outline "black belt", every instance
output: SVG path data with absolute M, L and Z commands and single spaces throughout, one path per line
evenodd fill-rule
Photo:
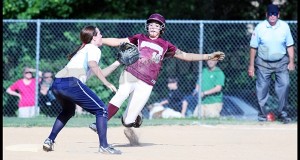
M 260 57 L 263 61 L 271 63 L 278 62 L 282 60 L 284 58 L 286 58 L 284 57 L 288 55 L 284 55 L 281 59 L 277 60 L 266 60 Z

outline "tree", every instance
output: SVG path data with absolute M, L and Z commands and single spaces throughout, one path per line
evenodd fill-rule
M 154 12 L 160 13 L 168 19 L 181 19 L 204 20 L 255 20 L 264 19 L 267 4 L 272 3 L 272 0 L 255 0 L 251 1 L 239 0 L 184 0 L 186 1 L 178 0 L 153 0 L 151 1 L 131 0 L 56 0 L 3 0 L 3 18 L 6 19 L 144 19 Z M 281 19 L 297 20 L 297 0 L 285 0 L 287 1 L 279 6 L 282 10 L 281 15 Z
M 72 13 L 76 12 L 72 6 L 71 5 L 77 2 L 75 1 L 77 0 L 4 0 L 3 3 L 3 18 L 8 19 L 44 19 L 65 18 L 69 18 L 71 13 Z

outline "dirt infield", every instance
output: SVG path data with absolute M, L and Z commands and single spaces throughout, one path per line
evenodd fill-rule
M 94 159 L 111 160 L 155 160 L 159 159 L 168 160 L 297 160 L 297 124 L 281 125 L 283 124 L 275 124 L 249 125 L 216 125 L 212 126 L 206 125 L 176 126 L 147 126 L 136 129 L 135 130 L 140 139 L 140 146 L 130 146 L 128 141 L 123 133 L 124 127 L 112 127 L 108 129 L 108 136 L 109 142 L 122 151 L 122 155 L 105 155 L 97 153 L 98 147 L 97 135 L 88 128 L 71 128 L 67 127 L 62 130 L 55 143 L 55 151 L 46 153 L 42 149 L 42 143 L 49 133 L 51 128 L 41 128 L 37 127 L 31 128 L 17 128 L 3 127 L 3 160 L 90 160 Z

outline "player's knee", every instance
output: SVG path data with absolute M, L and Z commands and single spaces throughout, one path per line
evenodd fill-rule
M 98 110 L 94 112 L 90 112 L 93 114 L 97 117 L 108 117 L 108 112 L 103 110 Z
M 66 117 L 70 118 L 74 116 L 75 114 L 75 110 L 68 110 L 70 111 L 63 112 L 63 115 Z

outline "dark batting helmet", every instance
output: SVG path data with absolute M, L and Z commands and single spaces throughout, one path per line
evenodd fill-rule
M 147 31 L 148 29 L 147 24 L 151 21 L 156 21 L 160 23 L 161 25 L 161 29 L 162 33 L 161 31 L 162 34 L 165 28 L 165 22 L 166 24 L 165 18 L 161 15 L 157 13 L 153 13 L 155 14 L 150 15 L 146 22 L 146 27 L 145 27 Z
M 165 23 L 165 18 L 161 15 L 157 13 L 153 13 L 155 14 L 150 15 L 148 19 L 147 18 L 147 23 L 149 23 L 149 21 L 153 20 L 157 21 L 161 23 L 161 25 L 165 25 L 166 21 Z

